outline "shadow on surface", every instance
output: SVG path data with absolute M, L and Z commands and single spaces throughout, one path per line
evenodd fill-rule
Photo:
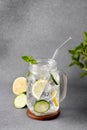
M 71 96 L 67 96 L 67 101 L 63 104 L 62 104 L 60 109 L 61 109 L 60 119 L 64 119 L 63 118 L 67 121 L 69 122 L 67 123 L 73 124 L 77 123 L 78 124 L 87 124 L 87 95 L 86 97 L 87 93 L 87 88 L 83 89 L 82 89 L 77 92 L 77 89 L 75 92 L 75 88 L 73 92 L 72 90 L 72 95 L 70 92 Z

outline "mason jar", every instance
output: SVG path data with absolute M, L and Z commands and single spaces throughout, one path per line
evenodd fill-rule
M 29 66 L 27 76 L 27 111 L 28 115 L 32 118 L 39 117 L 38 119 L 47 119 L 48 117 L 50 118 L 56 116 L 60 113 L 60 102 L 63 101 L 66 95 L 67 87 L 67 77 L 64 73 L 59 71 L 57 68 L 57 64 L 55 60 L 49 59 L 40 59 L 36 61 L 38 61 L 38 64 L 29 64 Z

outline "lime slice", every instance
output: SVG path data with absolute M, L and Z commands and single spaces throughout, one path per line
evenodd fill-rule
M 38 113 L 44 113 L 48 111 L 50 107 L 49 101 L 48 103 L 46 100 L 39 100 L 35 102 L 34 107 L 34 111 Z
M 17 108 L 24 108 L 25 107 L 27 103 L 27 99 L 26 94 L 21 94 L 17 96 L 14 100 L 14 106 Z
M 32 93 L 35 98 L 38 99 L 40 98 L 48 82 L 47 80 L 43 80 L 41 79 L 37 81 L 33 84 L 32 91 Z

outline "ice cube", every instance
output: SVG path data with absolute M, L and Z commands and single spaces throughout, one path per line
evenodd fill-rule
M 41 67 L 39 72 L 39 76 L 41 79 L 48 80 L 50 79 L 50 74 L 48 70 L 45 66 L 45 65 Z
M 41 96 L 41 99 L 46 99 L 47 101 L 51 100 L 52 96 L 52 94 L 53 86 L 49 84 L 48 84 L 45 89 Z

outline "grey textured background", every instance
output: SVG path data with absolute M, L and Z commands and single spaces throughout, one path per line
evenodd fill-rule
M 79 75 L 81 71 L 76 67 L 69 68 L 68 65 L 70 62 L 70 56 L 68 53 L 68 49 L 80 43 L 83 39 L 83 32 L 87 30 L 87 0 L 0 0 L 0 130 L 28 130 L 67 130 L 87 130 L 87 77 L 80 80 Z M 15 109 L 13 105 L 14 95 L 12 92 L 12 84 L 14 79 L 19 76 L 24 76 L 27 70 L 28 64 L 23 62 L 21 58 L 22 55 L 32 55 L 37 58 L 50 58 L 57 46 L 58 46 L 65 40 L 70 36 L 73 38 L 72 41 L 63 48 L 61 50 L 56 58 L 58 64 L 58 68 L 66 72 L 68 77 L 68 89 L 67 96 L 64 102 L 61 103 L 61 115 L 57 119 L 48 121 L 39 121 L 33 120 L 27 117 L 24 109 L 18 110 L 20 109 Z

